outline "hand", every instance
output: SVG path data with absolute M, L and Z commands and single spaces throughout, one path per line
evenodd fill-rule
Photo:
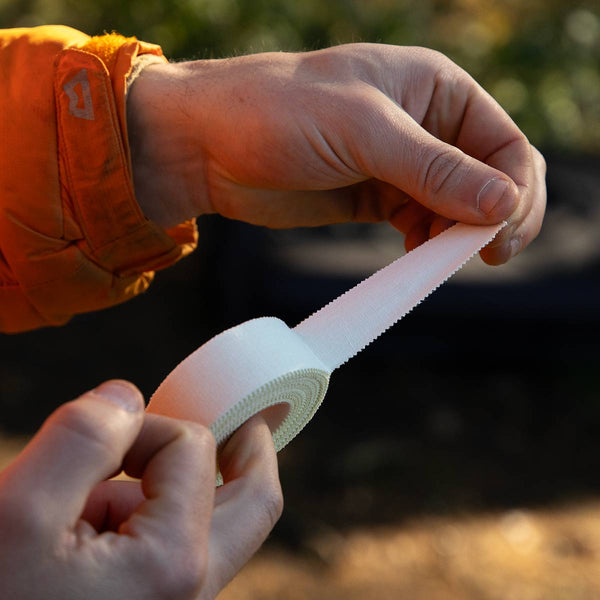
M 481 254 L 485 262 L 499 265 L 526 246 L 539 232 L 545 208 L 545 161 L 495 101 L 472 78 L 443 55 L 428 49 L 367 44 L 351 44 L 308 53 L 268 53 L 229 59 L 149 66 L 134 84 L 127 103 L 136 195 L 148 217 L 167 227 L 199 214 L 212 212 L 268 227 L 309 226 L 352 221 L 371 222 L 388 220 L 405 234 L 409 250 L 458 221 L 476 224 L 510 223 Z
M 259 416 L 242 427 L 224 448 L 220 461 L 225 484 L 215 492 L 215 440 L 203 426 L 144 413 L 142 395 L 128 382 L 111 381 L 56 410 L 20 456 L 0 476 L 0 576 L 3 597 L 52 600 L 126 598 L 183 600 L 213 598 L 259 547 L 281 513 L 281 498 L 275 453 L 269 429 Z M 141 482 L 106 480 L 122 466 L 130 476 L 141 478 Z

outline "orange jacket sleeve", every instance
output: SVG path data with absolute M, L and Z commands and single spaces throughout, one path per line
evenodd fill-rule
M 75 314 L 107 307 L 128 299 L 148 288 L 155 270 L 167 267 L 196 247 L 197 234 L 194 222 L 188 222 L 166 231 L 144 217 L 134 197 L 125 115 L 126 79 L 135 58 L 142 53 L 162 54 L 159 47 L 114 34 L 91 38 L 75 30 L 61 26 L 0 30 L 0 243 L 0 331 L 14 332 L 64 323 Z

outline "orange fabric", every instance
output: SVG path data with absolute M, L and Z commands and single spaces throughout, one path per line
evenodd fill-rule
M 13 332 L 66 323 L 75 314 L 107 307 L 131 298 L 148 287 L 156 269 L 165 268 L 193 250 L 198 239 L 194 222 L 188 222 L 166 231 L 144 217 L 134 197 L 125 115 L 126 78 L 137 55 L 145 53 L 161 54 L 160 47 L 115 34 L 91 38 L 75 30 L 60 25 L 26 29 L 0 30 L 0 142 L 0 331 Z

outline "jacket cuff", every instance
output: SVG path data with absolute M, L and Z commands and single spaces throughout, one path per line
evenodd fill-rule
M 166 267 L 191 250 L 190 244 L 195 243 L 195 229 L 190 223 L 174 228 L 170 235 L 144 216 L 134 196 L 125 114 L 125 89 L 126 79 L 136 56 L 145 47 L 156 53 L 157 47 L 141 44 L 136 40 L 124 39 L 112 57 L 102 59 L 88 52 L 89 47 L 65 49 L 57 58 L 54 85 L 56 101 L 60 170 L 65 182 L 66 199 L 76 218 L 84 238 L 78 245 L 92 261 L 122 278 Z
M 54 51 L 53 85 L 42 99 L 42 106 L 54 107 L 53 116 L 42 131 L 45 139 L 32 139 L 17 145 L 22 149 L 37 144 L 45 148 L 47 161 L 44 172 L 33 175 L 37 183 L 18 189 L 19 181 L 12 182 L 10 173 L 0 174 L 3 195 L 5 186 L 18 187 L 0 201 L 0 232 L 3 238 L 0 249 L 0 306 L 0 330 L 17 331 L 64 323 L 73 315 L 117 304 L 145 290 L 151 281 L 155 270 L 169 266 L 193 250 L 197 242 L 195 222 L 187 222 L 167 231 L 145 218 L 135 199 L 125 117 L 126 81 L 136 57 L 146 53 L 163 56 L 159 47 L 115 34 L 90 38 L 75 31 L 61 49 L 50 44 L 46 52 Z M 18 112 L 37 109 L 25 99 Z M 24 52 L 37 52 L 26 46 Z M 30 170 L 37 170 L 33 159 Z

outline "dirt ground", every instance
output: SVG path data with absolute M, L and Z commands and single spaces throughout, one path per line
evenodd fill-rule
M 219 600 L 378 600 L 391 599 L 436 600 L 590 600 L 600 598 L 600 502 L 539 511 L 517 510 L 466 517 L 422 518 L 394 527 L 364 527 L 342 534 L 321 534 L 310 541 L 316 555 L 310 559 L 268 546 L 255 557 L 221 595 Z

